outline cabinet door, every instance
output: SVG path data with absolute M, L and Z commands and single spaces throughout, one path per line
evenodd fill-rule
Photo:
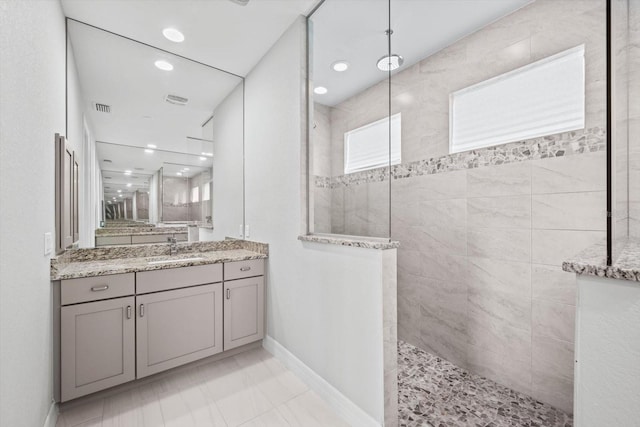
M 224 282 L 225 293 L 224 310 L 224 349 L 227 350 L 259 340 L 264 337 L 264 276 L 249 278 Z
M 137 312 L 137 377 L 140 378 L 221 352 L 223 348 L 222 337 L 222 284 L 218 283 L 136 296 Z
M 66 401 L 135 379 L 135 341 L 134 296 L 61 307 L 61 400 Z

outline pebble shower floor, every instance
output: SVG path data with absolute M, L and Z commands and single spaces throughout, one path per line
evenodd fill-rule
M 557 409 L 480 376 L 472 374 L 434 355 L 417 348 L 403 341 L 398 342 L 399 415 L 400 427 L 573 427 L 573 417 Z

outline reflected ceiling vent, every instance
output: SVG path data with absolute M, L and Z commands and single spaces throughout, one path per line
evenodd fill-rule
M 112 179 L 112 177 L 106 176 L 105 175 L 104 179 Z
M 246 6 L 248 4 L 249 0 L 229 0 L 234 3 L 242 6 Z
M 134 167 L 134 170 L 143 171 L 144 169 L 145 168 L 138 167 Z
M 168 94 L 165 99 L 165 101 L 172 104 L 181 106 L 185 106 L 188 102 L 188 98 L 186 98 L 175 95 Z
M 109 105 L 98 103 L 94 103 L 95 109 L 96 111 L 104 113 L 109 113 L 111 112 L 111 108 Z
M 108 159 L 104 159 L 103 162 L 108 163 L 112 163 L 112 161 Z

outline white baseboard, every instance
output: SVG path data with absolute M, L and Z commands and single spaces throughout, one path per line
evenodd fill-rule
M 335 412 L 352 426 L 357 427 L 380 427 L 381 424 L 355 404 L 338 390 L 321 377 L 279 343 L 270 336 L 266 336 L 263 341 L 263 347 L 270 353 L 279 360 L 302 380 L 330 406 Z
M 43 427 L 55 427 L 57 422 L 58 416 L 58 407 L 56 403 L 57 402 L 52 402 L 46 418 Z

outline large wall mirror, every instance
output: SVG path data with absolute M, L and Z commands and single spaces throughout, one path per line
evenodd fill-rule
M 218 240 L 227 237 L 242 237 L 244 212 L 243 185 L 243 78 L 215 68 L 68 18 L 67 83 L 67 138 L 82 154 L 79 203 L 79 247 L 161 242 L 172 236 L 180 240 Z

